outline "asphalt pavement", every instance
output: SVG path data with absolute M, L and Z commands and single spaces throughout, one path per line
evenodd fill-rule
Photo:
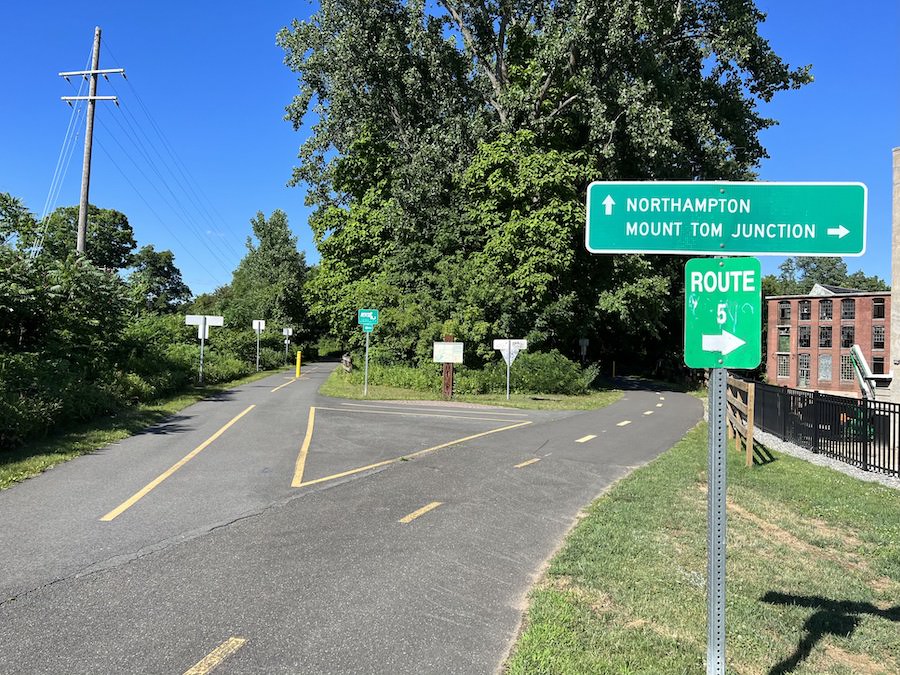
M 515 636 L 530 588 L 583 507 L 613 482 L 670 447 L 703 416 L 698 399 L 669 391 L 629 390 L 620 402 L 593 412 L 549 412 L 422 402 L 345 401 L 318 396 L 317 388 L 333 364 L 313 364 L 298 381 L 285 372 L 199 403 L 144 433 L 55 468 L 0 494 L 4 526 L 0 535 L 0 673 L 489 673 L 498 670 Z

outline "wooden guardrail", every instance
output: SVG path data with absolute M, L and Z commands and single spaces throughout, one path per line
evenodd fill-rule
M 735 439 L 738 450 L 743 442 L 746 455 L 746 466 L 752 466 L 754 450 L 753 446 L 754 424 L 755 384 L 729 376 L 727 383 L 726 406 L 726 415 L 727 435 Z

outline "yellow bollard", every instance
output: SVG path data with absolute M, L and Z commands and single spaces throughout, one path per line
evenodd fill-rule
M 295 378 L 299 378 L 301 374 L 301 353 L 299 350 L 297 353 L 296 365 L 296 369 Z

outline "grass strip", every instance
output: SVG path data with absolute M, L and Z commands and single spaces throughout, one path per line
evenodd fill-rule
M 193 388 L 189 391 L 153 402 L 126 408 L 114 414 L 89 421 L 39 440 L 32 441 L 15 450 L 0 452 L 0 489 L 5 489 L 16 483 L 38 474 L 58 464 L 131 436 L 204 398 L 272 375 L 284 369 L 278 369 L 255 373 L 233 381 Z
M 728 459 L 728 497 L 726 629 L 727 670 L 731 673 L 807 673 L 811 674 L 898 673 L 900 667 L 900 492 L 776 453 L 774 462 L 749 468 L 742 465 L 742 454 L 731 450 Z M 609 673 L 704 673 L 706 645 L 706 489 L 707 427 L 703 423 L 653 463 L 634 472 L 593 503 L 553 559 L 543 580 L 532 590 L 523 630 L 505 667 L 508 674 Z
M 584 395 L 540 394 L 527 394 L 513 393 L 507 402 L 505 394 L 454 394 L 453 401 L 527 409 L 546 410 L 585 410 L 601 408 L 614 402 L 622 397 L 622 392 L 614 389 L 596 390 Z M 363 385 L 358 383 L 339 368 L 331 373 L 320 388 L 319 393 L 324 396 L 360 400 L 425 400 L 436 401 L 443 400 L 439 392 L 374 384 L 370 383 L 368 387 L 368 396 L 363 396 Z

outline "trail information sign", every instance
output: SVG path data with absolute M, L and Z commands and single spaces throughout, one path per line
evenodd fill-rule
M 861 183 L 673 182 L 593 182 L 587 189 L 586 248 L 593 253 L 684 253 L 726 255 L 770 255 L 859 256 L 865 253 L 867 188 Z
M 761 357 L 761 291 L 760 262 L 754 258 L 730 258 L 726 259 L 705 258 L 688 260 L 685 269 L 684 361 L 690 368 L 754 368 L 759 365 Z
M 374 326 L 379 322 L 379 309 L 358 309 L 358 324 L 364 327 L 368 325 Z M 371 330 L 366 331 L 371 333 Z

